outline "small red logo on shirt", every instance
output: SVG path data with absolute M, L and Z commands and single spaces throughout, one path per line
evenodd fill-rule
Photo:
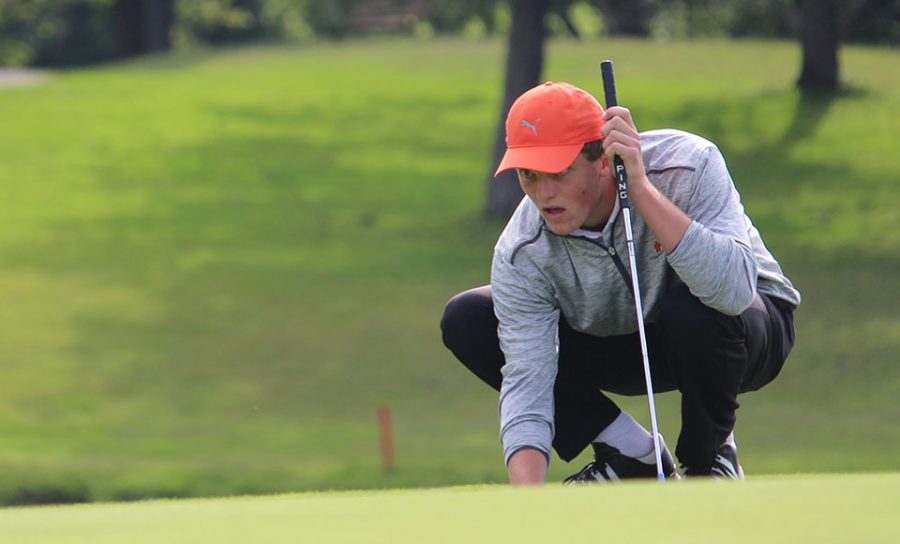
M 654 244 L 654 248 L 656 253 L 659 254 L 661 251 L 662 250 L 661 245 L 658 241 L 655 241 Z

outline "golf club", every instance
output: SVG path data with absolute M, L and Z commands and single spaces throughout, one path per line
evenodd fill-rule
M 628 199 L 627 176 L 623 161 L 617 154 L 613 159 L 619 203 L 624 219 L 627 246 L 629 258 L 638 326 L 651 421 L 655 456 L 659 482 L 666 481 L 662 466 L 661 451 L 649 362 L 642 307 L 633 239 L 631 215 Z M 613 64 L 612 60 L 606 60 L 601 63 L 601 72 L 607 109 L 611 107 L 617 106 L 617 102 Z

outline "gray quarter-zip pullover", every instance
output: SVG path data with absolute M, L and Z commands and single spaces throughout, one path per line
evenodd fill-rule
M 549 457 L 553 434 L 553 391 L 557 370 L 557 330 L 560 311 L 574 330 L 598 336 L 630 334 L 637 330 L 622 214 L 615 212 L 599 237 L 554 235 L 545 225 L 539 209 L 525 196 L 497 242 L 494 253 L 491 282 L 501 348 L 506 358 L 500 395 L 501 438 L 506 459 L 523 446 L 537 448 Z M 659 130 L 641 133 L 644 168 L 651 183 L 694 221 L 672 254 L 666 254 L 638 212 L 633 209 L 632 218 L 635 249 L 645 322 L 653 323 L 659 303 L 675 273 L 705 305 L 733 316 L 749 307 L 756 290 L 798 306 L 801 295 L 787 279 L 746 214 L 722 156 L 714 144 L 695 135 L 675 130 Z

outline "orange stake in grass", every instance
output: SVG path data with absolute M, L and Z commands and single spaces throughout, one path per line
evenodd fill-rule
M 392 471 L 394 467 L 394 451 L 392 433 L 390 408 L 385 403 L 377 407 L 377 416 L 379 432 L 379 438 L 381 458 L 383 467 L 386 472 Z

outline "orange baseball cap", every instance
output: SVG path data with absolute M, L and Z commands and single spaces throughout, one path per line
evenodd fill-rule
M 602 138 L 603 109 L 596 99 L 585 91 L 567 83 L 546 82 L 525 92 L 513 104 L 506 119 L 506 141 L 507 149 L 494 175 L 494 177 L 507 170 L 518 168 L 550 173 L 558 173 L 569 167 L 576 159 L 584 144 Z

